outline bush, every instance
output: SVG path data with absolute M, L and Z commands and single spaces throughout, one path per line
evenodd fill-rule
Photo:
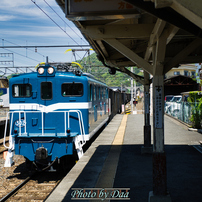
M 193 91 L 195 92 L 191 92 L 189 93 L 188 102 L 190 103 L 191 107 L 191 116 L 190 120 L 192 123 L 192 127 L 199 129 L 201 129 L 202 117 L 202 92 L 200 91 Z

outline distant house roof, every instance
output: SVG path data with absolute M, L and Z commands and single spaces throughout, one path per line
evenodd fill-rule
M 174 76 L 164 80 L 164 83 L 165 95 L 178 95 L 183 92 L 190 91 L 198 90 L 198 86 L 197 82 L 190 77 L 181 75 L 177 75 L 179 76 Z
M 172 68 L 171 71 L 173 70 L 177 71 L 178 70 L 194 70 L 192 71 L 196 70 L 195 71 L 197 70 L 197 66 L 194 64 L 183 64 L 185 65 L 181 65 L 178 67 L 177 68 L 175 67 Z
M 178 76 L 173 76 L 169 78 L 164 80 L 164 85 L 191 85 L 196 84 L 196 81 L 194 80 L 190 77 L 181 75 L 176 75 Z

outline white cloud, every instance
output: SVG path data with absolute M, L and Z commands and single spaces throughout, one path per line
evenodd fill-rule
M 36 3 L 54 20 L 72 37 L 68 36 L 56 25 L 38 8 L 34 4 L 31 0 L 0 0 L 0 24 L 1 22 L 0 31 L 0 40 L 5 38 L 4 45 L 13 45 L 9 42 L 21 45 L 57 45 L 61 44 L 66 45 L 75 43 L 71 38 L 73 38 L 79 44 L 86 44 L 84 39 L 81 40 L 82 36 L 78 30 L 73 23 L 65 19 L 65 15 L 54 0 L 46 0 L 51 7 L 73 28 L 71 29 L 60 19 L 56 15 L 47 5 L 43 0 L 35 0 Z M 50 59 L 57 61 L 69 61 L 68 57 L 72 54 L 64 54 L 65 48 L 43 48 L 36 50 L 39 52 L 50 57 Z M 29 55 L 34 57 L 41 60 L 41 56 L 36 53 L 30 52 Z M 25 54 L 25 49 L 14 49 L 13 51 Z M 20 61 L 21 56 L 17 55 L 15 57 L 15 65 L 17 65 L 17 61 Z M 28 60 L 32 64 L 36 65 L 36 61 Z M 27 58 L 22 57 L 23 61 Z M 5 51 L 5 49 L 2 50 Z
M 24 17 L 24 16 L 29 17 L 29 16 L 38 18 L 42 19 L 46 18 L 47 20 L 47 16 L 30 0 L 14 0 L 16 1 L 1 0 L 0 7 L 0 13 L 6 13 L 4 14 L 15 16 L 16 19 L 20 19 Z M 48 14 L 50 14 L 50 8 L 45 4 L 43 0 L 35 0 L 38 6 Z M 48 4 L 54 7 L 55 4 L 55 8 L 53 9 L 59 9 L 59 7 L 60 6 L 56 7 L 56 3 L 53 0 L 49 1 L 47 0 Z
M 0 21 L 9 21 L 15 18 L 14 16 L 8 15 L 0 15 Z
M 67 45 L 71 45 L 76 44 L 74 45 L 83 44 L 87 44 L 84 39 L 82 41 L 80 37 L 79 37 L 71 30 L 68 31 L 68 33 L 71 37 L 71 38 L 59 29 L 60 28 L 54 27 L 53 27 L 31 26 L 33 27 L 26 27 L 26 29 L 21 28 L 17 30 L 16 29 L 11 31 L 7 30 L 0 29 L 1 36 L 6 40 L 14 42 L 20 45 L 60 45 L 58 44 Z M 7 44 L 5 41 L 5 45 L 10 45 L 12 44 Z M 6 38 L 3 37 L 7 36 L 6 37 Z M 74 42 L 76 41 L 77 43 Z M 26 42 L 27 44 L 24 43 Z
M 15 7 L 30 5 L 31 3 L 31 1 L 27 0 L 28 1 L 22 0 L 9 1 L 7 0 L 1 0 L 0 9 L 3 8 L 14 8 L 12 7 L 17 8 Z
M 66 31 L 68 34 L 69 35 L 65 34 L 59 27 L 55 26 L 31 26 L 27 25 L 23 26 L 21 25 L 16 28 L 12 27 L 12 30 L 8 29 L 0 28 L 0 31 L 1 35 L 11 36 L 15 35 L 17 37 L 21 36 L 36 37 L 56 37 L 60 37 L 69 38 L 68 35 L 70 36 L 73 38 L 78 38 L 78 34 L 77 36 L 70 28 L 66 28 Z

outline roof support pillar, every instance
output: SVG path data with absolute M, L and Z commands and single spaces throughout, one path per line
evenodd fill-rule
M 149 79 L 149 75 L 145 70 L 144 72 L 144 105 L 145 109 L 144 114 L 145 121 L 144 130 L 144 145 L 141 149 L 141 152 L 144 153 L 152 153 L 151 140 L 151 134 L 150 115 L 150 90 Z M 159 19 L 157 19 L 157 21 L 150 37 L 150 39 L 148 43 L 148 47 L 146 51 L 144 59 L 147 61 L 148 61 L 153 50 L 153 47 L 156 47 L 152 44 L 155 44 L 158 37 L 159 36 L 161 35 L 165 26 L 166 22 Z M 153 52 L 153 58 L 155 54 Z
M 150 81 L 149 83 L 150 75 L 145 70 L 144 72 L 144 110 L 144 121 L 145 119 L 144 126 L 144 145 L 141 149 L 141 153 L 143 154 L 148 153 L 152 153 L 151 138 L 151 133 L 150 116 Z
M 150 193 L 149 201 L 171 201 L 170 197 L 167 194 L 167 185 L 166 162 L 166 155 L 164 151 L 164 75 L 163 73 L 165 54 L 167 37 L 164 31 L 157 40 L 156 46 L 153 46 L 153 62 L 154 60 L 153 69 L 153 192 Z

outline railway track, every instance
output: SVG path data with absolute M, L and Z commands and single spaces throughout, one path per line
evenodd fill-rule
M 13 184 L 10 185 L 10 189 L 3 193 L 1 191 L 1 195 L 5 195 L 0 199 L 0 202 L 8 201 L 19 201 L 24 202 L 31 201 L 35 201 L 39 202 L 40 201 L 44 201 L 54 189 L 62 179 L 64 177 L 64 173 L 52 172 L 37 172 L 30 176 L 28 177 L 21 183 L 19 185 Z
M 7 201 L 33 201 L 33 200 L 38 202 L 40 201 L 44 201 L 57 185 L 65 175 L 66 173 L 62 172 L 62 173 L 55 172 L 49 173 L 51 172 L 40 172 L 34 173 L 29 170 L 27 170 L 25 161 L 24 157 L 20 156 L 14 156 L 15 165 L 10 168 L 4 168 L 3 166 L 4 162 L 3 157 L 3 152 L 8 150 L 4 148 L 2 139 L 0 139 L 0 195 L 0 202 Z M 8 140 L 6 142 L 8 145 Z
M 18 155 L 14 155 L 14 159 L 15 165 L 9 168 L 4 168 L 3 166 L 4 164 L 3 155 L 1 155 L 0 160 L 0 202 L 6 201 L 11 202 L 19 201 L 22 202 L 40 202 L 45 200 L 52 192 L 57 186 L 70 169 L 71 169 L 76 162 L 70 162 L 67 168 L 63 169 L 63 165 L 58 169 L 61 169 L 60 172 L 36 172 L 33 176 L 33 171 L 29 170 L 26 166 L 26 162 L 23 156 Z M 93 140 L 98 135 L 94 135 L 96 136 L 83 147 L 85 152 L 91 144 Z M 4 147 L 2 143 L 0 146 Z

